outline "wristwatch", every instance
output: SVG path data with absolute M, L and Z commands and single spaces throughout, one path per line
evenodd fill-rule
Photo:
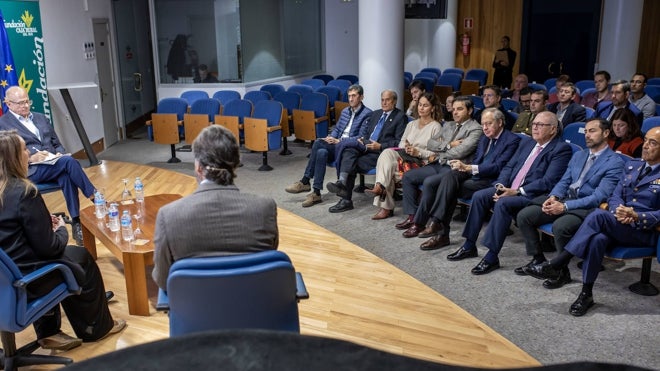
M 521 188 L 518 188 L 516 194 L 518 196 L 522 196 L 522 193 Z

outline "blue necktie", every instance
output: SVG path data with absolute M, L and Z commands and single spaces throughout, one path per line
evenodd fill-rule
M 385 121 L 386 121 L 387 113 L 383 113 L 383 114 L 377 123 L 377 124 L 370 138 L 371 141 L 377 141 Z

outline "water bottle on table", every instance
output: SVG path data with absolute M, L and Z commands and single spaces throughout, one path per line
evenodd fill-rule
M 133 240 L 134 238 L 133 230 L 132 225 L 132 219 L 130 214 L 128 210 L 124 210 L 121 219 L 121 229 L 122 239 L 129 242 Z
M 94 195 L 95 212 L 97 219 L 102 219 L 105 217 L 106 213 L 106 206 L 104 196 L 101 192 L 97 190 Z
M 135 197 L 136 202 L 141 203 L 145 202 L 144 201 L 144 186 L 142 182 L 140 177 L 136 177 L 134 185 Z
M 108 226 L 111 231 L 115 232 L 119 231 L 120 227 L 119 218 L 119 213 L 118 204 L 116 203 L 112 203 L 111 202 L 110 207 L 108 212 L 109 218 Z

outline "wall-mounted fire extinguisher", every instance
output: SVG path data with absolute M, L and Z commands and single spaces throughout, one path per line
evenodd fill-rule
M 462 54 L 465 56 L 469 56 L 470 52 L 470 47 L 471 39 L 468 33 L 466 32 L 461 36 Z

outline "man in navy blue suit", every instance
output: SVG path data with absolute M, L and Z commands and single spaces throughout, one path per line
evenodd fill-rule
M 636 105 L 629 101 L 631 86 L 629 82 L 625 80 L 619 80 L 614 82 L 611 89 L 611 101 L 602 101 L 597 106 L 595 116 L 598 117 L 604 118 L 610 121 L 615 111 L 623 107 L 630 109 L 635 115 L 637 122 L 640 127 L 643 121 L 643 114 Z
M 656 246 L 659 234 L 657 229 L 660 224 L 660 155 L 660 128 L 653 128 L 646 134 L 641 160 L 637 159 L 630 160 L 624 167 L 624 172 L 608 202 L 608 210 L 598 209 L 589 214 L 574 236 L 565 247 L 564 251 L 550 261 L 524 268 L 527 274 L 540 279 L 556 279 L 562 270 L 570 261 L 573 256 L 583 258 L 584 262 L 582 270 L 583 286 L 578 298 L 570 307 L 569 314 L 582 317 L 594 303 L 592 289 L 600 269 L 606 250 L 613 245 L 634 246 Z
M 487 254 L 471 272 L 476 275 L 486 274 L 500 267 L 498 256 L 512 221 L 518 211 L 525 207 L 536 197 L 547 193 L 559 181 L 565 170 L 572 154 L 571 146 L 558 137 L 558 120 L 554 113 L 546 111 L 538 114 L 532 125 L 532 138 L 524 138 L 520 143 L 516 152 L 500 173 L 494 188 L 488 188 L 475 192 L 472 198 L 472 202 L 463 235 L 466 239 L 462 247 L 447 256 L 448 260 L 454 261 L 477 256 L 476 242 L 489 209 L 494 211 L 486 230 L 482 243 L 490 250 Z
M 364 94 L 362 86 L 356 84 L 349 87 L 347 91 L 349 107 L 347 107 L 342 111 L 339 119 L 332 132 L 325 138 L 314 141 L 309 159 L 303 176 L 300 180 L 285 188 L 285 191 L 289 193 L 298 193 L 313 190 L 307 195 L 305 200 L 302 204 L 303 207 L 309 207 L 322 202 L 321 193 L 327 165 L 335 160 L 339 144 L 345 140 L 357 139 L 364 125 L 368 125 L 368 121 L 372 111 L 362 103 Z M 314 179 L 313 185 L 310 185 L 310 179 Z
M 69 156 L 62 156 L 54 164 L 34 164 L 42 161 L 52 154 L 62 154 L 66 152 L 59 140 L 50 122 L 43 114 L 30 112 L 30 106 L 32 102 L 23 88 L 16 86 L 7 89 L 5 101 L 10 110 L 0 117 L 0 130 L 17 130 L 18 134 L 23 138 L 30 153 L 28 177 L 33 183 L 57 182 L 62 189 L 69 213 L 72 219 L 72 233 L 77 244 L 82 246 L 82 230 L 79 217 L 80 209 L 78 190 L 80 189 L 85 197 L 89 198 L 93 196 L 95 188 L 82 169 L 78 161 Z
M 531 204 L 517 214 L 517 225 L 524 237 L 527 254 L 533 257 L 526 267 L 547 261 L 541 249 L 541 243 L 537 229 L 541 225 L 551 223 L 556 247 L 559 252 L 563 251 L 564 247 L 575 233 L 585 218 L 589 214 L 610 196 L 615 188 L 623 171 L 624 162 L 608 145 L 608 137 L 610 133 L 610 123 L 600 117 L 589 121 L 585 127 L 585 139 L 588 149 L 574 154 L 563 177 L 551 191 L 549 197 L 541 196 L 533 200 Z M 570 273 L 567 267 L 563 267 L 560 276 L 555 280 L 547 280 L 542 286 L 551 289 L 558 288 L 571 281 Z M 519 275 L 526 275 L 523 265 L 513 271 Z
M 483 111 L 481 124 L 483 133 L 477 145 L 476 157 L 471 164 L 466 164 L 458 158 L 451 159 L 448 165 L 443 165 L 436 170 L 437 174 L 429 175 L 416 181 L 415 173 L 420 172 L 423 176 L 422 168 L 409 171 L 403 179 L 403 196 L 404 212 L 410 216 L 396 226 L 397 229 L 406 229 L 402 236 L 408 238 L 417 236 L 421 238 L 432 237 L 420 245 L 421 250 L 433 250 L 449 245 L 450 222 L 457 203 L 457 197 L 470 198 L 475 191 L 488 187 L 499 174 L 501 170 L 514 153 L 520 140 L 519 136 L 504 129 L 504 115 L 496 108 L 488 108 Z M 418 188 L 419 184 L 423 184 L 423 191 L 418 203 L 419 193 Z M 426 226 L 430 218 L 430 224 Z
M 558 102 L 553 103 L 549 106 L 548 110 L 556 114 L 559 121 L 563 127 L 575 122 L 584 122 L 586 118 L 586 112 L 585 108 L 573 100 L 576 93 L 576 88 L 572 83 L 568 82 L 560 87 L 557 93 L 558 97 Z

